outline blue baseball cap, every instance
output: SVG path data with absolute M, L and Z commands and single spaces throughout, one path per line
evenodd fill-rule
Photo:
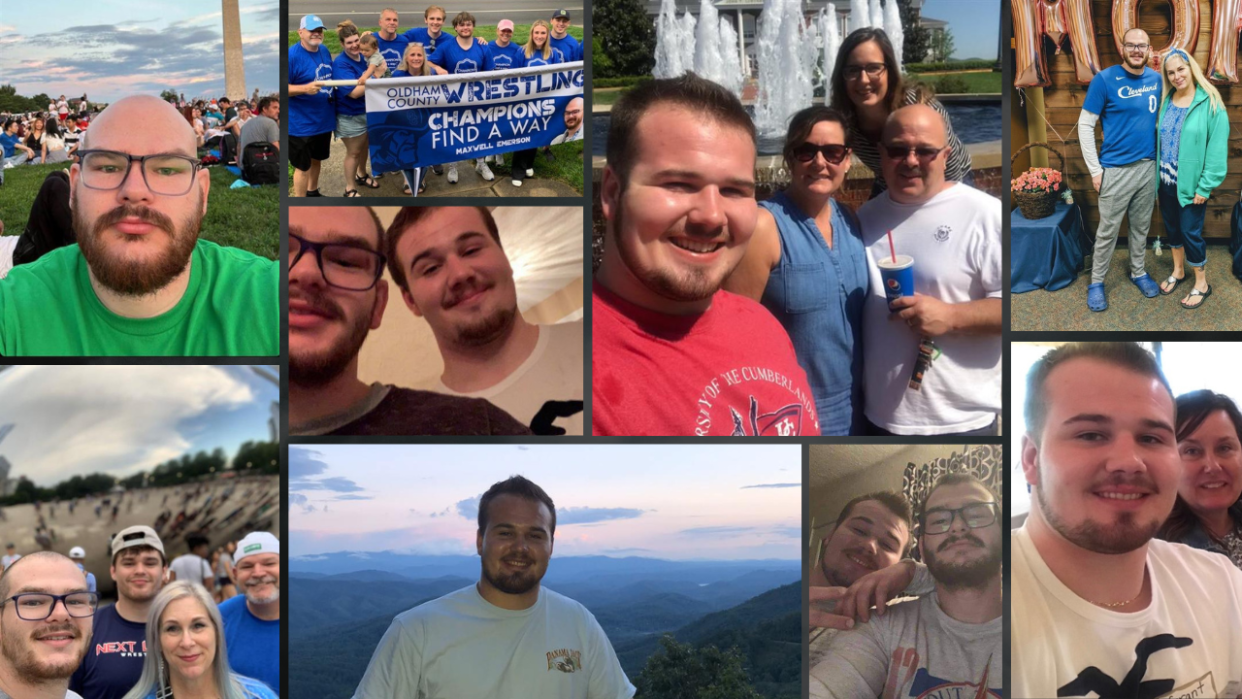
M 553 19 L 557 18 L 561 18 L 570 19 L 570 12 L 566 9 L 557 9 L 552 16 Z
M 312 31 L 324 28 L 324 25 L 318 16 L 312 15 L 305 15 L 301 19 L 299 28 Z

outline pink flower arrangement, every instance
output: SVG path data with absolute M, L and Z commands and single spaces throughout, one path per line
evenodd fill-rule
M 1049 168 L 1031 168 L 1011 181 L 1011 190 L 1017 192 L 1056 192 L 1060 190 L 1062 182 L 1062 175 L 1059 171 Z

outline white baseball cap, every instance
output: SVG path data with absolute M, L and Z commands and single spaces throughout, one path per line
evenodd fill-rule
M 71 548 L 68 555 L 72 559 L 84 559 L 86 554 L 83 548 L 79 546 L 76 546 Z
M 251 532 L 238 542 L 235 558 L 235 564 L 248 556 L 269 553 L 280 554 L 280 542 L 274 535 L 268 532 Z

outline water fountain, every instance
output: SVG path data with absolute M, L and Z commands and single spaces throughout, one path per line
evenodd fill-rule
M 681 62 L 686 71 L 692 70 L 694 66 L 695 54 L 696 18 L 687 10 L 683 15 L 681 19 L 681 27 L 679 37 L 681 44 Z
M 721 54 L 721 39 L 719 33 L 719 23 L 717 11 L 711 0 L 701 0 L 700 11 L 698 19 L 693 67 L 696 75 L 723 85 L 723 58 Z
M 686 69 L 681 62 L 680 25 L 676 16 L 675 0 L 662 0 L 660 13 L 656 22 L 656 30 L 657 40 L 655 54 L 655 66 L 653 70 L 653 76 L 658 79 L 663 79 L 675 77 L 684 73 Z
M 893 47 L 895 55 L 899 63 L 903 62 L 904 30 L 901 22 L 900 13 L 895 0 L 891 0 L 885 5 L 884 12 L 884 27 L 887 34 Z
M 822 65 L 825 103 L 831 103 L 831 73 L 834 67 L 841 40 L 838 28 L 838 21 L 835 4 L 829 3 L 825 9 L 818 17 L 819 33 L 823 40 L 823 61 Z
M 739 35 L 727 17 L 719 18 L 720 48 L 723 61 L 723 72 L 721 84 L 735 94 L 741 95 L 743 89 L 745 77 L 743 72 L 740 54 Z

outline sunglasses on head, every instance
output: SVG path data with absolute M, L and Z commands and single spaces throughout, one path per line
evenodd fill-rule
M 797 161 L 804 163 L 812 162 L 818 154 L 822 154 L 824 158 L 829 164 L 838 165 L 848 157 L 850 150 L 847 146 L 839 144 L 831 144 L 820 146 L 809 143 L 804 143 L 793 149 L 792 154 Z

